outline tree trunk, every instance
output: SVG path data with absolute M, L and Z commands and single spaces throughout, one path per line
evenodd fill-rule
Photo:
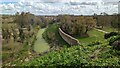
M 86 29 L 85 34 L 87 34 L 88 28 L 87 26 Z

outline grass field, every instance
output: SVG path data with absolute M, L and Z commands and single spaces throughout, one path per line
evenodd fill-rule
M 88 30 L 89 37 L 84 38 L 86 37 L 80 37 L 76 38 L 80 41 L 80 43 L 84 45 L 88 45 L 88 44 L 93 42 L 98 41 L 104 42 L 105 41 L 104 36 L 105 33 L 100 31 L 98 31 L 94 29 L 89 31 Z M 106 27 L 102 29 L 103 31 L 108 32 L 117 32 L 117 29 L 108 27 Z
M 104 27 L 103 30 L 109 32 L 117 32 L 119 30 L 112 27 Z
M 80 41 L 81 44 L 86 45 L 87 45 L 92 42 L 97 41 L 104 41 L 104 33 L 103 32 L 99 32 L 99 31 L 92 29 L 94 30 L 88 31 L 89 37 L 83 38 L 85 37 L 80 37 L 76 38 Z

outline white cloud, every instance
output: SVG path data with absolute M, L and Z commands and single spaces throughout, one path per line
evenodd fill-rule
M 97 2 L 101 1 L 108 2 L 118 2 L 120 0 L 38 0 L 41 2 Z M 36 1 L 37 0 L 35 0 L 35 1 Z
M 39 2 L 35 2 L 32 0 L 31 0 L 28 2 L 25 1 L 27 0 L 21 0 L 21 1 L 17 3 L 5 4 L 0 4 L 0 8 L 3 8 L 1 9 L 0 10 L 4 11 L 1 13 L 7 14 L 5 13 L 10 14 L 16 14 L 14 13 L 19 12 L 26 11 L 24 12 L 28 11 L 31 12 L 35 14 L 44 15 L 44 14 L 48 15 L 52 14 L 50 15 L 55 14 L 72 14 L 79 15 L 77 14 L 82 15 L 80 14 L 84 15 L 88 15 L 88 14 L 90 15 L 95 13 L 100 14 L 101 12 L 105 12 L 110 14 L 115 13 L 119 12 L 118 11 L 117 8 L 117 4 L 116 6 L 112 5 L 103 5 L 99 3 L 100 4 L 94 5 L 82 5 L 78 4 L 72 5 L 68 3 L 71 2 L 75 2 L 84 1 L 82 0 L 44 0 L 43 2 L 43 0 Z M 97 1 L 99 0 L 88 0 L 90 1 Z M 67 3 L 67 4 L 65 3 L 66 1 Z M 53 3 L 50 2 L 55 2 Z M 36 1 L 38 0 L 34 0 Z M 89 1 L 87 0 L 85 0 L 87 1 Z M 100 2 L 100 0 L 98 1 Z M 51 3 L 48 3 L 49 2 Z
M 100 0 L 0 0 L 0 2 L 82 2 L 93 1 L 97 1 L 98 2 Z M 108 2 L 116 2 L 120 1 L 120 0 L 103 0 L 101 1 Z
M 14 4 L 9 4 L 6 6 L 10 8 L 8 9 L 14 9 L 15 8 Z

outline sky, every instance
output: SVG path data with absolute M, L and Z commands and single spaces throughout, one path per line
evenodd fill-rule
M 26 0 L 0 0 L 0 14 L 15 14 L 17 12 L 30 12 L 36 15 L 50 15 L 65 14 L 84 15 L 90 15 L 95 14 L 93 13 L 99 14 L 103 12 L 105 12 L 109 14 L 118 13 L 118 5 L 108 4 L 109 5 L 104 5 L 103 2 L 105 3 L 108 2 L 116 2 L 120 1 L 120 0 L 28 0 L 30 1 Z M 95 5 L 83 5 L 79 4 L 82 2 L 96 2 Z
M 21 2 L 19 1 L 26 2 L 32 1 L 37 2 L 70 2 L 70 1 L 74 2 L 87 1 L 85 2 L 90 1 L 99 1 L 101 0 L 0 0 L 2 2 Z M 120 0 L 103 0 L 101 1 L 107 2 L 116 2 Z

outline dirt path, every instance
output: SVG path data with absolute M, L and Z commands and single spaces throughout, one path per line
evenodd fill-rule
M 38 32 L 37 36 L 37 40 L 36 40 L 34 45 L 34 49 L 37 53 L 41 53 L 46 51 L 49 50 L 50 47 L 49 46 L 47 42 L 43 39 L 42 34 L 45 30 L 46 29 L 40 29 Z
M 93 28 L 96 30 L 100 32 L 106 33 L 110 33 L 99 29 Z

